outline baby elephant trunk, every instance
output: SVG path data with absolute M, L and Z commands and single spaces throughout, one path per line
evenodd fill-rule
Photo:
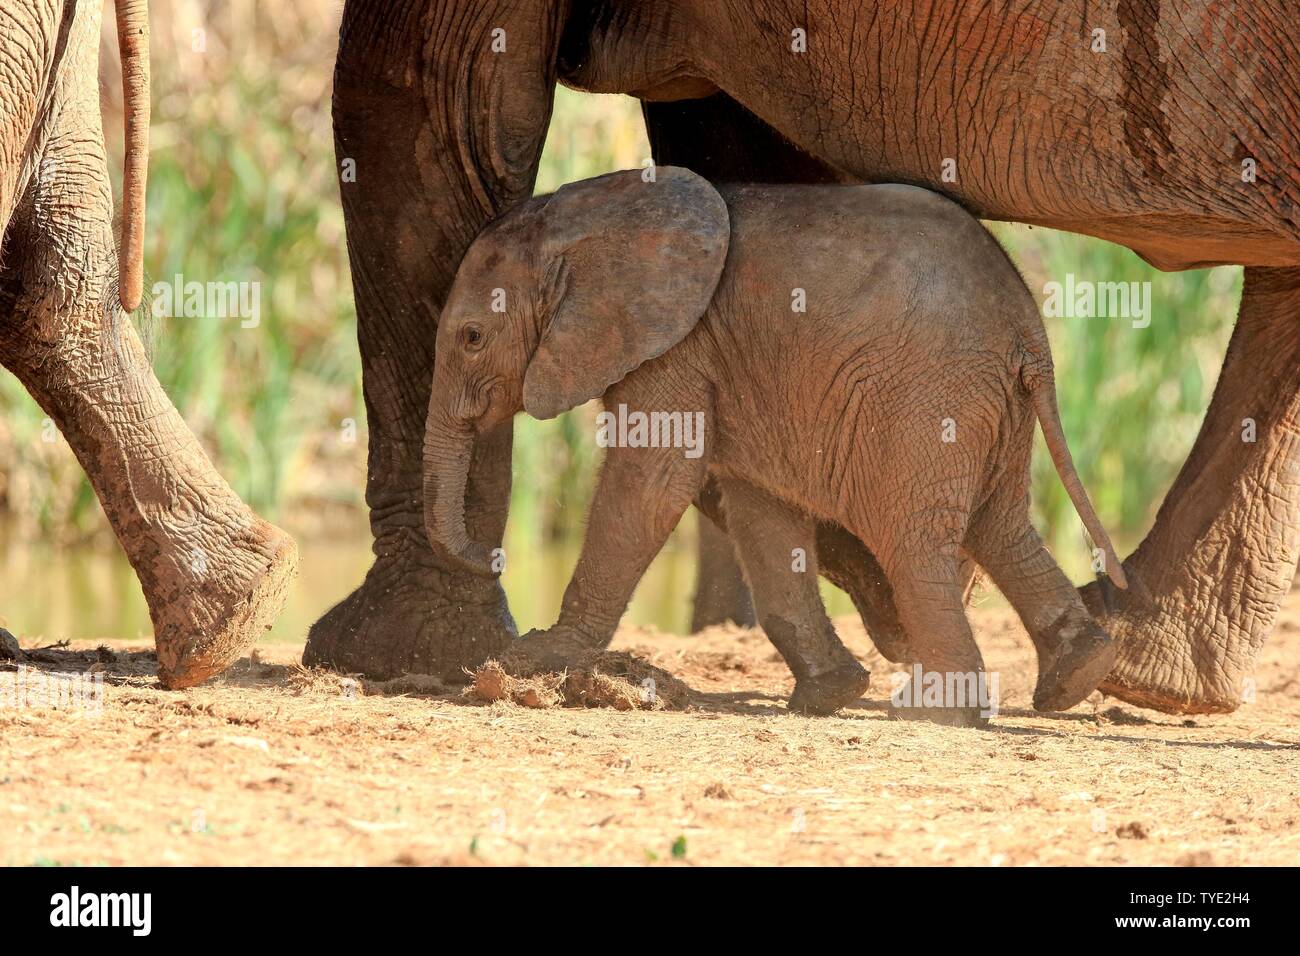
M 1044 371 L 1040 368 L 1025 376 L 1025 383 L 1029 390 L 1034 409 L 1056 470 L 1077 512 L 1095 545 L 1102 550 L 1104 557 L 1103 573 L 1119 588 L 1128 589 L 1124 570 L 1105 529 L 1100 521 L 1078 476 L 1060 421 L 1053 375 L 1050 368 Z
M 425 526 L 430 544 L 456 565 L 475 574 L 493 576 L 488 548 L 470 538 L 465 522 L 465 498 L 474 449 L 475 433 L 472 427 L 453 424 L 432 414 L 427 425 L 424 449 L 424 481 L 423 485 Z

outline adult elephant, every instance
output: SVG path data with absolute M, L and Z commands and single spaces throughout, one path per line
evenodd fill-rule
M 141 583 L 153 619 L 161 682 L 170 687 L 189 686 L 227 667 L 267 628 L 282 607 L 298 554 L 291 538 L 250 511 L 217 473 L 157 381 L 127 315 L 140 304 L 149 110 L 148 24 L 144 0 L 117 0 L 116 17 L 122 58 L 126 135 L 125 185 L 120 258 L 114 248 L 113 207 L 99 108 L 98 61 L 102 0 L 19 0 L 0 9 L 0 230 L 4 242 L 0 272 L 0 361 L 20 379 L 63 434 L 84 468 Z
M 502 647 L 514 630 L 499 586 L 444 570 L 423 539 L 420 522 L 420 424 L 428 401 L 434 327 L 458 260 L 483 222 L 530 194 L 557 76 L 579 89 L 631 93 L 643 99 L 657 155 L 714 174 L 773 180 L 853 179 L 914 182 L 950 195 L 984 218 L 1025 221 L 1124 243 L 1162 270 L 1235 263 L 1247 266 L 1241 310 L 1218 386 L 1195 446 L 1142 545 L 1124 563 L 1132 588 L 1106 607 L 1092 586 L 1084 593 L 1124 648 L 1104 688 L 1123 699 L 1176 713 L 1233 710 L 1295 572 L 1300 521 L 1297 422 L 1300 391 L 1300 56 L 1281 0 L 1250 5 L 1204 0 L 1017 0 L 970 4 L 935 0 L 769 0 L 522 0 L 485 5 L 466 0 L 347 0 L 334 91 L 338 157 L 355 161 L 355 182 L 342 182 L 372 437 L 368 492 L 377 560 L 361 588 L 315 624 L 306 660 L 385 675 L 405 669 L 450 672 Z M 500 540 L 509 485 L 509 428 L 478 443 L 469 499 L 471 533 L 480 540 Z M 852 541 L 834 541 L 845 574 L 869 560 Z M 888 588 L 871 574 L 869 612 L 889 614 Z

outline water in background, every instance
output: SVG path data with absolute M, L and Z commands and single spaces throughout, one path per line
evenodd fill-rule
M 61 640 L 151 639 L 152 628 L 141 589 L 123 553 L 115 547 L 87 546 L 54 547 L 41 541 L 21 541 L 0 531 L 0 623 L 26 642 L 50 643 Z M 284 612 L 264 641 L 303 642 L 312 623 L 363 579 L 371 561 L 368 533 L 360 529 L 354 538 L 300 542 L 300 570 Z M 581 546 L 577 540 L 543 547 L 512 534 L 505 543 L 510 560 L 503 580 L 520 631 L 552 624 Z M 694 586 L 694 518 L 687 517 L 643 578 L 624 621 L 675 633 L 687 632 Z M 853 613 L 847 596 L 827 586 L 828 608 L 832 614 Z

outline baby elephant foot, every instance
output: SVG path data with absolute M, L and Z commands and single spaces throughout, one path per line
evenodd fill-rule
M 788 710 L 817 715 L 829 715 L 861 698 L 869 686 L 871 674 L 855 660 L 825 673 L 798 678 L 793 692 L 788 703 Z
M 923 721 L 946 726 L 976 728 L 988 727 L 990 720 L 988 711 L 978 707 L 912 706 L 901 706 L 891 703 L 889 714 L 891 719 L 902 720 Z
M 556 672 L 565 670 L 576 662 L 580 657 L 604 649 L 604 644 L 591 638 L 572 628 L 556 626 L 546 630 L 532 630 L 513 643 L 502 657 L 502 662 L 507 669 L 517 672 L 520 667 L 529 672 Z
M 1053 626 L 1055 654 L 1040 663 L 1040 673 L 1033 697 L 1033 707 L 1039 711 L 1064 711 L 1085 699 L 1112 670 L 1117 656 L 1118 644 L 1091 618 L 1078 619 L 1073 612 L 1067 612 L 1062 621 Z

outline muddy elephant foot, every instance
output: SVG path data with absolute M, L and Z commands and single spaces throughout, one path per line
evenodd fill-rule
M 1141 568 L 1131 558 L 1124 563 L 1131 588 L 1122 592 L 1095 581 L 1079 590 L 1086 605 L 1116 641 L 1116 660 L 1096 689 L 1133 705 L 1173 714 L 1229 713 L 1239 707 L 1246 684 L 1248 670 L 1286 588 L 1278 584 L 1270 600 L 1259 598 L 1259 619 L 1250 619 L 1255 632 L 1247 638 L 1241 637 L 1243 629 L 1225 613 L 1208 621 L 1199 620 L 1180 590 L 1172 589 L 1163 594 L 1150 592 Z M 1216 600 L 1227 601 L 1233 586 L 1223 586 Z M 1226 581 L 1241 571 L 1223 575 Z
M 788 703 L 788 710 L 817 715 L 829 715 L 861 698 L 870 685 L 870 673 L 855 660 L 826 673 L 815 676 L 808 676 L 798 679 Z
M 1076 705 L 1097 689 L 1114 665 L 1118 655 L 1119 645 L 1099 626 L 1091 620 L 1066 622 L 1053 644 L 1057 651 L 1053 658 L 1040 662 L 1039 675 L 1033 698 L 1034 709 L 1040 711 L 1064 711 Z
M 449 681 L 466 681 L 465 672 L 502 653 L 515 637 L 516 629 L 503 592 L 497 581 L 443 571 L 435 565 L 431 552 L 414 550 L 378 558 L 360 587 L 325 614 L 311 627 L 303 657 L 304 665 L 326 667 L 345 673 L 359 673 L 374 679 L 388 679 L 407 673 L 431 674 Z
M 224 548 L 196 546 L 179 557 L 190 573 L 159 588 L 146 587 L 154 628 L 159 665 L 158 678 L 165 688 L 178 689 L 193 686 L 219 673 L 241 657 L 273 623 L 283 609 L 298 562 L 298 549 L 293 539 L 278 527 L 252 516 Z
M 1212 400 L 1193 448 L 1142 544 L 1123 562 L 1130 589 L 1108 595 L 1095 583 L 1081 589 L 1084 602 L 1119 644 L 1118 660 L 1099 689 L 1126 702 L 1172 714 L 1229 713 L 1254 694 L 1254 664 L 1293 585 L 1300 546 L 1300 367 L 1300 269 L 1246 267 L 1239 315 Z

